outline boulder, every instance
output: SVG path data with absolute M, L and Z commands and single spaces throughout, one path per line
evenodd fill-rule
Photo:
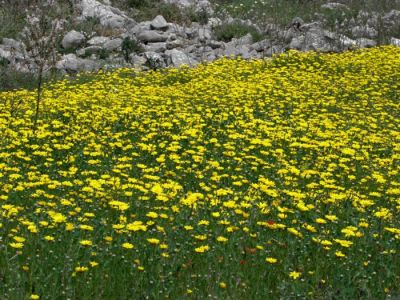
M 168 35 L 166 34 L 162 34 L 156 31 L 143 31 L 137 34 L 138 41 L 139 40 L 145 43 L 166 42 L 165 41 L 168 39 Z
M 180 39 L 175 39 L 177 40 L 172 40 L 167 42 L 166 44 L 166 48 L 170 50 L 175 48 L 179 48 L 183 46 L 184 42 Z
M 301 50 L 302 50 L 303 47 L 305 43 L 305 37 L 304 35 L 300 35 L 302 36 L 294 37 L 289 44 L 288 48 L 290 49 Z
M 148 43 L 145 47 L 145 51 L 151 52 L 155 52 L 159 53 L 164 52 L 167 48 L 167 43 L 163 42 L 157 42 L 155 43 Z
M 70 31 L 63 37 L 63 38 L 61 43 L 63 48 L 67 50 L 70 49 L 75 49 L 82 45 L 83 44 L 85 40 L 85 36 L 81 33 L 74 30 Z
M 140 69 L 144 67 L 147 61 L 146 57 L 141 55 L 139 55 L 132 53 L 130 56 L 130 61 L 135 68 L 139 68 Z
M 109 5 L 107 5 L 95 0 L 81 0 L 80 4 L 82 13 L 80 18 L 85 19 L 89 17 L 94 17 L 99 19 L 101 25 L 109 27 L 114 29 L 118 28 L 121 29 L 125 28 L 128 24 L 130 25 L 135 24 L 134 20 L 130 18 L 120 10 Z
M 205 42 L 212 39 L 212 33 L 210 28 L 206 26 L 203 26 L 198 29 L 198 37 L 200 42 Z
M 357 47 L 362 48 L 366 48 L 375 47 L 377 44 L 377 42 L 371 39 L 364 38 L 360 38 L 356 40 L 356 43 Z
M 335 2 L 328 2 L 330 3 L 323 4 L 321 5 L 321 9 L 330 10 L 347 10 L 350 8 L 346 5 L 341 3 Z
M 87 41 L 87 45 L 88 44 L 91 46 L 100 46 L 104 44 L 110 40 L 110 38 L 108 37 L 98 36 L 96 36 Z
M 264 52 L 265 56 L 272 57 L 270 56 L 278 55 L 284 52 L 284 48 L 282 46 L 278 45 L 273 45 L 273 46 L 269 48 Z
M 392 37 L 390 41 L 390 44 L 397 47 L 400 47 L 400 39 L 399 39 Z
M 120 49 L 123 41 L 121 38 L 117 38 L 108 41 L 103 44 L 103 48 L 110 52 L 112 51 L 116 51 Z
M 357 47 L 357 42 L 354 40 L 342 34 L 341 34 L 339 35 L 338 36 L 338 44 L 339 48 L 335 51 L 340 51 L 345 50 L 352 49 L 356 47 Z
M 213 49 L 221 48 L 224 43 L 220 41 L 213 40 L 209 40 L 211 41 L 208 41 L 207 45 L 211 47 Z
M 95 55 L 100 54 L 103 49 L 101 46 L 90 46 L 78 50 L 77 52 L 76 50 L 76 54 L 81 57 L 87 57 L 92 55 L 95 54 Z
M 376 38 L 378 34 L 377 30 L 367 25 L 365 26 L 354 26 L 351 31 L 354 38 Z
M 89 59 L 83 59 L 79 58 L 74 54 L 67 54 L 62 57 L 60 61 L 57 62 L 56 67 L 56 68 L 60 70 L 64 70 L 68 72 L 90 71 L 94 71 L 99 69 L 101 65 L 97 62 Z
M 205 11 L 208 15 L 212 15 L 214 12 L 212 8 L 211 3 L 207 0 L 164 0 L 165 3 L 172 4 L 176 5 L 181 8 L 185 8 L 194 7 L 194 8 L 197 13 Z
M 301 17 L 296 17 L 294 18 L 293 18 L 289 26 L 296 29 L 299 29 L 304 23 L 303 19 L 299 18 Z
M 265 39 L 258 42 L 254 43 L 250 45 L 250 50 L 255 50 L 257 52 L 262 52 L 266 50 L 268 48 L 272 46 L 272 44 L 270 40 Z
M 11 51 L 5 50 L 1 48 L 0 49 L 0 62 L 3 61 L 11 62 L 12 58 L 12 54 Z
M 250 58 L 249 52 L 250 52 L 249 46 L 245 45 L 240 45 L 236 46 L 230 43 L 226 43 L 228 44 L 225 44 L 225 48 L 223 54 L 225 56 L 230 57 L 235 56 L 233 57 L 240 56 L 245 59 Z
M 174 50 L 167 50 L 165 53 L 165 54 L 167 58 L 167 62 L 168 62 L 175 67 L 177 67 L 177 68 L 183 65 L 193 66 L 195 63 L 188 55 L 183 52 L 176 49 L 172 49 Z
M 1 44 L 10 49 L 11 50 L 22 52 L 25 50 L 25 45 L 21 42 L 11 38 L 3 38 Z
M 168 28 L 168 24 L 164 17 L 162 15 L 158 15 L 151 21 L 150 25 L 151 29 L 156 30 L 166 30 Z
M 394 26 L 398 24 L 400 24 L 400 11 L 398 10 L 391 10 L 391 11 L 384 15 L 382 19 L 383 19 L 384 25 L 390 27 Z
M 154 52 L 144 52 L 144 56 L 146 59 L 146 66 L 147 66 L 151 69 L 156 69 L 165 68 L 166 66 L 166 64 L 162 55 L 158 53 Z M 174 50 L 169 50 L 172 51 Z

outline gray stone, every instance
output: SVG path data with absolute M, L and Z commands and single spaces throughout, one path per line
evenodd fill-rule
M 253 38 L 251 34 L 249 33 L 237 39 L 234 39 L 231 41 L 235 43 L 235 45 L 249 45 L 253 43 Z
M 316 21 L 317 22 L 306 23 L 302 25 L 301 25 L 299 29 L 304 32 L 311 30 L 317 30 L 321 29 L 322 25 L 321 23 Z
M 285 31 L 281 34 L 283 41 L 287 43 L 291 41 L 294 38 L 298 36 L 298 35 L 302 33 L 297 29 L 293 27 L 290 27 L 289 29 Z
M 221 48 L 221 47 L 223 44 L 223 42 L 219 41 L 212 40 L 208 41 L 207 45 L 211 47 L 213 49 Z
M 272 46 L 272 44 L 270 40 L 265 39 L 258 42 L 254 43 L 251 45 L 250 46 L 250 50 L 255 50 L 257 52 L 262 52 L 266 50 L 268 48 Z
M 11 62 L 12 58 L 12 55 L 11 51 L 5 50 L 1 48 L 0 49 L 0 61 L 3 60 L 7 60 L 5 61 Z
M 81 0 L 80 5 L 81 11 L 82 13 L 80 18 L 85 19 L 88 17 L 94 17 L 99 18 L 101 25 L 109 27 L 115 29 L 117 28 L 122 29 L 126 28 L 127 24 L 131 25 L 135 23 L 133 19 L 129 18 L 128 16 L 118 9 L 109 5 L 106 5 L 95 0 Z
M 104 43 L 103 48 L 110 52 L 112 51 L 116 51 L 120 49 L 122 44 L 122 39 L 118 38 L 107 41 L 107 42 Z
M 377 42 L 371 39 L 364 38 L 360 38 L 356 40 L 356 45 L 360 48 L 366 48 L 375 47 L 377 44 Z
M 288 47 L 291 49 L 302 50 L 303 47 L 305 42 L 305 36 L 301 35 L 303 36 L 294 37 L 291 41 Z
M 151 30 L 150 23 L 151 25 L 151 21 L 145 21 L 137 24 L 129 30 L 129 34 L 130 36 L 139 34 L 140 32 L 147 31 Z M 122 36 L 122 38 L 126 37 L 127 36 Z
M 183 46 L 183 41 L 179 39 L 175 39 L 177 40 L 168 41 L 166 44 L 166 48 L 170 50 L 175 48 L 179 48 Z
M 63 38 L 61 43 L 64 49 L 75 49 L 82 45 L 83 44 L 85 40 L 85 36 L 82 34 L 74 30 L 68 32 Z
M 391 11 L 384 15 L 383 18 L 382 17 L 385 26 L 389 26 L 390 27 L 395 25 L 400 24 L 400 11 L 398 10 L 391 10 Z
M 225 48 L 223 54 L 224 56 L 231 57 L 240 56 L 244 58 L 248 58 L 250 57 L 249 53 L 250 51 L 249 46 L 245 45 L 241 45 L 235 46 L 233 44 L 227 43 L 226 45 L 225 43 Z
M 155 31 L 142 31 L 144 32 L 140 32 L 137 36 L 138 40 L 139 40 L 146 43 L 163 42 L 164 42 L 168 39 L 168 35 L 166 34 L 162 34 Z
M 130 56 L 130 60 L 134 67 L 137 68 L 143 68 L 145 65 L 147 61 L 146 57 L 143 57 L 145 56 L 135 54 L 131 54 Z
M 162 55 L 158 53 L 152 52 L 146 52 L 145 51 L 144 56 L 146 59 L 146 65 L 151 69 L 156 69 L 165 68 L 166 66 L 165 61 Z M 174 50 L 169 50 L 172 51 Z
M 109 37 L 97 36 L 96 36 L 87 41 L 87 44 L 91 46 L 100 46 L 104 44 L 110 40 L 110 38 Z
M 202 42 L 206 42 L 207 40 L 211 40 L 212 36 L 212 33 L 209 27 L 204 26 L 198 29 L 198 33 L 199 41 Z
M 150 25 L 151 29 L 160 30 L 166 30 L 168 28 L 168 24 L 164 17 L 162 15 L 158 15 L 152 20 Z
M 397 47 L 400 47 L 400 39 L 399 39 L 392 37 L 390 41 L 390 44 Z
M 193 61 L 188 55 L 183 52 L 176 49 L 172 49 L 174 50 L 167 50 L 165 53 L 168 62 L 170 62 L 173 66 L 178 68 L 179 67 L 183 65 L 193 66 Z
M 68 54 L 63 56 L 61 60 L 57 62 L 56 67 L 56 68 L 60 70 L 64 70 L 68 72 L 89 71 L 94 71 L 99 69 L 101 65 L 97 62 L 92 60 L 79 58 L 74 54 Z
M 293 18 L 290 24 L 290 27 L 292 27 L 296 29 L 299 29 L 304 23 L 303 19 L 299 18 L 301 17 L 296 17 L 294 18 Z
M 167 43 L 163 42 L 158 42 L 156 43 L 149 43 L 145 46 L 145 50 L 149 52 L 158 52 L 156 53 L 164 52 L 167 48 Z
M 371 27 L 367 26 L 354 26 L 351 31 L 354 38 L 376 38 L 378 34 L 377 30 Z
M 207 0 L 164 0 L 165 3 L 174 4 L 182 8 L 187 8 L 194 7 L 196 13 L 197 12 L 198 13 L 204 11 L 211 16 L 214 12 L 211 5 L 211 3 Z
M 78 50 L 77 52 L 76 50 L 76 54 L 81 57 L 87 57 L 92 55 L 95 54 L 95 55 L 100 54 L 103 49 L 101 46 L 90 46 Z
M 334 10 L 347 10 L 349 9 L 347 5 L 340 3 L 335 2 L 332 2 L 328 3 L 321 5 L 321 9 Z
M 357 48 L 357 42 L 354 40 L 346 36 L 341 34 L 342 35 L 339 35 L 338 43 L 339 47 L 338 51 L 346 50 L 355 48 L 356 46 Z
M 14 39 L 8 38 L 3 38 L 1 44 L 12 50 L 20 51 L 24 51 L 25 47 L 25 45 L 21 42 Z
M 271 47 L 264 52 L 266 54 L 264 55 L 270 57 L 272 56 L 280 54 L 284 52 L 284 48 L 279 45 L 275 45 Z

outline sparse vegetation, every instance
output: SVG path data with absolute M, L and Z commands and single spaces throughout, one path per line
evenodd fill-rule
M 244 36 L 247 34 L 251 34 L 254 42 L 260 41 L 264 37 L 257 29 L 257 28 L 251 25 L 242 24 L 237 22 L 233 22 L 235 23 L 230 23 L 219 25 L 214 28 L 214 35 L 216 39 L 221 41 L 228 42 L 235 38 L 239 38 Z

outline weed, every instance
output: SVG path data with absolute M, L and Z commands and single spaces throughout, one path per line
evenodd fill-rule
M 216 26 L 213 30 L 214 30 L 214 34 L 216 39 L 221 41 L 228 42 L 232 40 L 234 38 L 239 38 L 244 36 L 249 33 L 250 33 L 252 37 L 254 42 L 256 42 L 262 40 L 263 36 L 257 29 L 256 27 L 249 25 L 242 24 L 237 22 L 233 22 L 235 23 L 228 23 Z

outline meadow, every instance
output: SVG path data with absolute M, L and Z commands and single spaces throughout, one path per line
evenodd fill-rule
M 371 49 L 333 54 L 289 52 L 267 60 L 223 59 L 196 67 L 143 72 L 127 69 L 48 84 L 44 91 L 38 127 L 33 131 L 35 91 L 17 90 L 0 93 L 0 299 L 359 299 L 398 299 L 400 295 L 400 220 L 398 216 L 400 209 L 400 48 L 386 46 Z

